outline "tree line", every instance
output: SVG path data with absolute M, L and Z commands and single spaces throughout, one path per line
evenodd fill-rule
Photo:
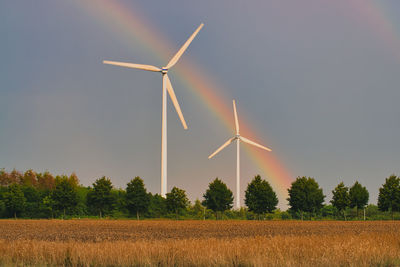
M 369 191 L 357 181 L 349 189 L 342 181 L 333 189 L 330 204 L 324 204 L 325 196 L 322 189 L 313 177 L 299 177 L 293 182 L 288 190 L 288 198 L 289 208 L 286 212 L 277 209 L 278 199 L 273 189 L 269 183 L 258 175 L 247 185 L 244 201 L 247 207 L 240 210 L 232 210 L 233 204 L 233 193 L 222 180 L 216 178 L 209 184 L 202 201 L 196 200 L 193 204 L 188 200 L 185 190 L 175 187 L 165 197 L 148 192 L 141 177 L 136 177 L 128 182 L 125 189 L 115 188 L 109 178 L 105 177 L 98 178 L 91 186 L 86 187 L 81 185 L 76 174 L 53 176 L 50 172 L 37 173 L 30 169 L 23 173 L 14 169 L 10 173 L 0 168 L 0 218 L 61 218 L 94 216 L 98 217 L 125 218 L 133 217 L 137 219 L 143 218 L 208 219 L 308 219 L 360 219 L 360 212 L 367 210 L 368 219 L 382 219 L 388 216 L 394 219 L 400 210 L 400 177 L 391 174 L 379 190 L 378 205 L 368 205 L 369 197 Z

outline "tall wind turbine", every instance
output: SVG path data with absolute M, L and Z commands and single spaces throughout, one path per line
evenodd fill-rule
M 122 62 L 104 60 L 103 63 L 106 64 L 114 65 L 123 67 L 139 69 L 156 72 L 160 72 L 162 75 L 162 133 L 161 164 L 161 196 L 165 197 L 167 190 L 167 108 L 166 110 L 167 102 L 167 91 L 172 101 L 180 119 L 184 129 L 187 129 L 187 125 L 183 116 L 180 106 L 178 102 L 173 88 L 169 78 L 167 74 L 168 70 L 174 66 L 180 58 L 195 37 L 204 25 L 203 22 L 194 32 L 168 63 L 165 67 L 160 68 L 155 66 Z
M 234 137 L 231 138 L 220 147 L 213 153 L 207 158 L 211 159 L 213 157 L 230 144 L 234 141 L 236 140 L 237 152 L 236 174 L 236 208 L 240 210 L 240 141 L 250 144 L 257 147 L 268 151 L 272 151 L 272 150 L 266 147 L 252 141 L 240 135 L 239 130 L 239 125 L 237 113 L 236 108 L 235 100 L 233 100 L 233 105 L 235 124 L 236 133 Z

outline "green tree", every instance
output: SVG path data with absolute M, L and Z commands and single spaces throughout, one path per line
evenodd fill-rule
M 324 205 L 322 209 L 321 210 L 321 215 L 324 217 L 328 217 L 333 218 L 334 215 L 337 214 L 337 208 L 332 205 Z
M 87 195 L 87 203 L 90 208 L 95 211 L 99 213 L 100 219 L 104 213 L 105 214 L 111 211 L 115 202 L 113 196 L 111 192 L 113 188 L 112 184 L 110 179 L 103 176 L 103 177 L 96 180 L 93 184 L 93 189 L 90 189 Z
M 136 213 L 137 219 L 138 221 L 140 217 L 140 213 L 142 213 L 146 212 L 149 206 L 150 199 L 145 187 L 143 181 L 140 177 L 136 177 L 128 183 L 127 186 L 126 193 L 127 191 L 126 197 L 126 201 L 127 207 L 130 213 L 132 214 Z
M 218 220 L 218 212 L 223 212 L 232 208 L 233 200 L 233 195 L 231 190 L 220 180 L 217 178 L 212 182 L 210 183 L 207 190 L 203 196 L 204 201 L 201 203 L 209 209 L 213 210 Z
M 341 182 L 341 183 L 337 185 L 335 189 L 332 191 L 333 197 L 331 201 L 332 204 L 338 211 L 343 213 L 344 218 L 346 221 L 346 209 L 350 204 L 349 192 L 348 187 L 345 186 L 343 182 Z
M 113 212 L 112 216 L 115 217 L 125 217 L 129 216 L 129 212 L 127 208 L 126 201 L 126 191 L 123 189 L 119 189 L 113 189 L 111 193 L 112 193 L 114 200 L 115 198 L 115 203 Z
M 370 204 L 366 206 L 365 210 L 366 216 L 370 217 L 368 218 L 372 218 L 374 219 L 378 216 L 379 216 L 381 212 L 378 207 L 379 206 L 372 204 Z
M 36 174 L 32 169 L 30 169 L 26 171 L 22 177 L 21 184 L 25 186 L 30 186 L 35 187 L 37 185 L 37 181 Z
M 13 184 L 9 186 L 7 191 L 4 195 L 4 200 L 7 211 L 15 217 L 13 218 L 17 218 L 17 214 L 18 214 L 24 211 L 25 206 L 26 202 L 26 198 L 24 196 L 23 192 L 18 184 Z
M 308 177 L 299 177 L 291 184 L 291 188 L 288 189 L 289 197 L 288 199 L 291 211 L 300 212 L 302 221 L 303 219 L 303 213 L 306 212 L 315 213 L 320 211 L 323 206 L 324 198 L 323 192 L 314 178 Z
M 41 205 L 43 213 L 49 218 L 53 218 L 53 210 L 55 205 L 54 201 L 51 197 L 51 195 L 46 195 L 42 200 L 42 205 Z
M 87 196 L 90 191 L 90 187 L 87 187 L 79 185 L 77 187 L 77 205 L 71 210 L 74 215 L 82 216 L 89 215 L 87 203 Z
M 178 219 L 178 216 L 181 211 L 186 209 L 189 204 L 189 201 L 186 195 L 186 194 L 185 190 L 180 189 L 176 187 L 173 187 L 171 191 L 171 192 L 166 194 L 166 202 L 167 210 L 170 212 L 176 213 L 175 214 Z
M 25 186 L 21 186 L 21 190 L 23 191 L 26 202 L 23 215 L 24 215 L 24 217 L 36 218 L 40 217 L 40 207 L 42 200 L 42 198 L 39 191 L 34 187 L 29 185 L 23 185 Z
M 400 178 L 395 176 L 396 175 L 392 175 L 388 178 L 387 178 L 385 182 L 379 190 L 378 202 L 378 206 L 379 210 L 384 211 L 389 211 L 391 212 L 392 220 L 393 218 L 393 212 L 396 211 L 400 211 Z
M 262 214 L 266 213 L 266 212 L 270 213 L 274 211 L 278 203 L 278 199 L 275 193 L 270 185 L 267 181 L 261 179 L 260 175 L 258 175 L 249 183 L 245 192 L 245 203 L 250 211 L 252 211 L 258 215 L 258 218 Z
M 157 194 L 153 195 L 150 193 L 149 194 L 150 201 L 149 205 L 147 215 L 148 216 L 152 218 L 159 218 L 165 216 L 167 213 L 166 199 L 161 196 L 162 195 Z
M 3 218 L 8 217 L 7 213 L 7 209 L 6 209 L 4 197 L 5 197 L 7 190 L 8 192 L 8 187 L 0 186 L 0 218 Z
M 205 207 L 202 205 L 200 200 L 196 199 L 193 205 L 189 205 L 191 206 L 188 208 L 190 217 L 192 218 L 199 219 L 205 219 L 206 207 Z
M 56 177 L 55 188 L 52 194 L 52 198 L 54 202 L 54 206 L 56 210 L 63 212 L 64 218 L 67 212 L 72 212 L 76 207 L 78 203 L 77 184 L 77 180 L 74 176 L 68 177 L 64 175 Z
M 357 211 L 357 217 L 359 217 L 359 210 L 364 208 L 368 203 L 369 197 L 369 193 L 365 186 L 364 188 L 357 180 L 354 185 L 350 188 L 349 193 L 350 203 L 350 207 L 353 208 L 355 207 Z

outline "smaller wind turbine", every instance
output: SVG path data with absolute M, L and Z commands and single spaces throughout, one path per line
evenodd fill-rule
M 256 143 L 242 136 L 240 136 L 239 131 L 239 125 L 237 113 L 236 108 L 235 100 L 233 100 L 233 106 L 235 122 L 235 126 L 236 132 L 235 136 L 231 138 L 220 147 L 213 153 L 207 158 L 211 159 L 213 157 L 230 144 L 234 141 L 236 140 L 237 150 L 237 155 L 236 176 L 236 208 L 240 210 L 240 141 L 250 144 L 257 147 L 268 151 L 272 151 L 272 150 L 266 147 Z

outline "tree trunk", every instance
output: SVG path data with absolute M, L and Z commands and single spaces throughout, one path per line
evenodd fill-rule
M 357 218 L 358 220 L 359 218 L 359 210 L 358 206 L 356 206 Z
M 390 208 L 392 220 L 394 220 L 394 216 L 393 211 L 394 200 L 392 200 L 391 203 Z
M 303 222 L 303 211 L 301 211 L 301 219 Z
M 16 212 L 14 212 L 14 218 L 17 219 Z
M 66 215 L 65 207 L 63 210 L 63 220 L 65 217 L 65 213 Z
M 137 220 L 139 220 L 139 213 L 138 209 L 136 213 L 137 217 Z
M 343 213 L 345 221 L 347 221 L 346 215 L 346 211 L 344 210 L 343 209 Z
M 102 218 L 102 213 L 100 209 L 99 213 L 99 217 Z

